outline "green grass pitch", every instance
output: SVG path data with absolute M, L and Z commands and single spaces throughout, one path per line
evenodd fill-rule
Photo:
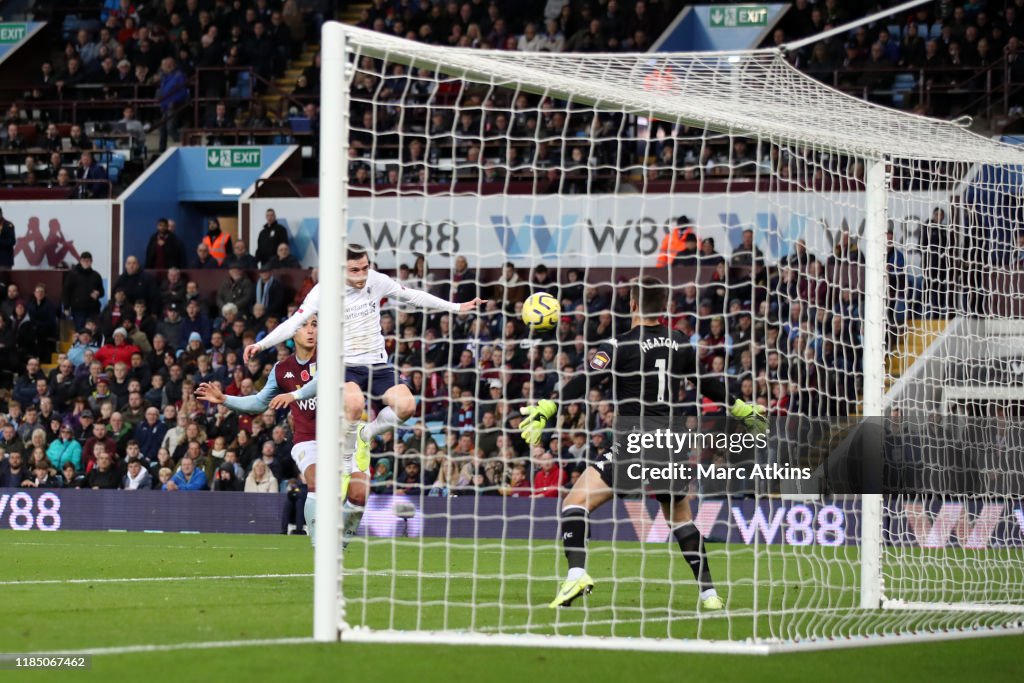
M 785 635 L 792 618 L 752 620 L 753 576 L 757 575 L 759 605 L 791 608 L 793 614 L 827 604 L 836 608 L 832 615 L 817 617 L 815 628 L 826 631 L 855 616 L 856 577 L 839 569 L 847 562 L 822 563 L 823 553 L 848 554 L 845 548 L 771 554 L 755 563 L 750 548 L 711 546 L 713 570 L 729 584 L 730 616 L 697 621 L 692 577 L 676 553 L 645 550 L 634 544 L 595 544 L 589 567 L 598 584 L 585 609 L 546 610 L 563 567 L 553 543 L 507 542 L 504 552 L 495 542 L 444 544 L 427 538 L 422 544 L 376 539 L 370 543 L 357 541 L 346 557 L 350 622 L 364 622 L 376 627 L 509 629 L 521 632 L 665 637 L 742 638 L 751 633 Z M 0 652 L 23 653 L 308 637 L 312 618 L 312 551 L 305 537 L 226 535 L 0 532 L 4 561 L 0 563 Z M 242 647 L 96 654 L 90 672 L 0 671 L 0 680 L 185 681 L 189 680 L 376 681 L 524 681 L 542 675 L 578 681 L 734 681 L 882 681 L 1019 680 L 1022 637 L 999 637 L 779 655 L 767 657 L 456 646 L 273 644 Z

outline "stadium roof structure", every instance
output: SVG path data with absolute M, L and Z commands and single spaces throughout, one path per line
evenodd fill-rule
M 482 50 L 432 46 L 364 29 L 345 26 L 349 42 L 359 53 L 460 78 L 485 81 L 497 86 L 696 125 L 724 133 L 764 137 L 775 142 L 830 150 L 867 159 L 922 159 L 991 164 L 1024 164 L 1024 149 L 983 137 L 955 123 L 894 110 L 861 100 L 827 86 L 794 68 L 777 49 L 732 52 L 568 54 Z

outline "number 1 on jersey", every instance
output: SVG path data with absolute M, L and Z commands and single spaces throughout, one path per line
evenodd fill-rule
M 658 370 L 658 384 L 657 401 L 668 401 L 667 390 L 668 383 L 667 368 L 667 358 L 655 359 L 654 365 Z

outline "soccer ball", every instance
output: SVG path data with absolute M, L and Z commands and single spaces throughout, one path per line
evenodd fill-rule
M 523 322 L 533 331 L 541 332 L 553 329 L 558 323 L 561 310 L 558 300 L 550 294 L 542 292 L 531 295 L 524 301 L 521 315 Z

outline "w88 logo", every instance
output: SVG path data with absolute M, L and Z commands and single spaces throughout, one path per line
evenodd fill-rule
M 20 492 L 12 494 L 0 494 L 0 526 L 5 520 L 11 529 L 21 531 L 35 528 L 44 531 L 55 531 L 61 529 L 62 521 L 60 513 L 61 501 L 56 494 L 49 492 L 43 493 L 35 501 L 28 493 Z

